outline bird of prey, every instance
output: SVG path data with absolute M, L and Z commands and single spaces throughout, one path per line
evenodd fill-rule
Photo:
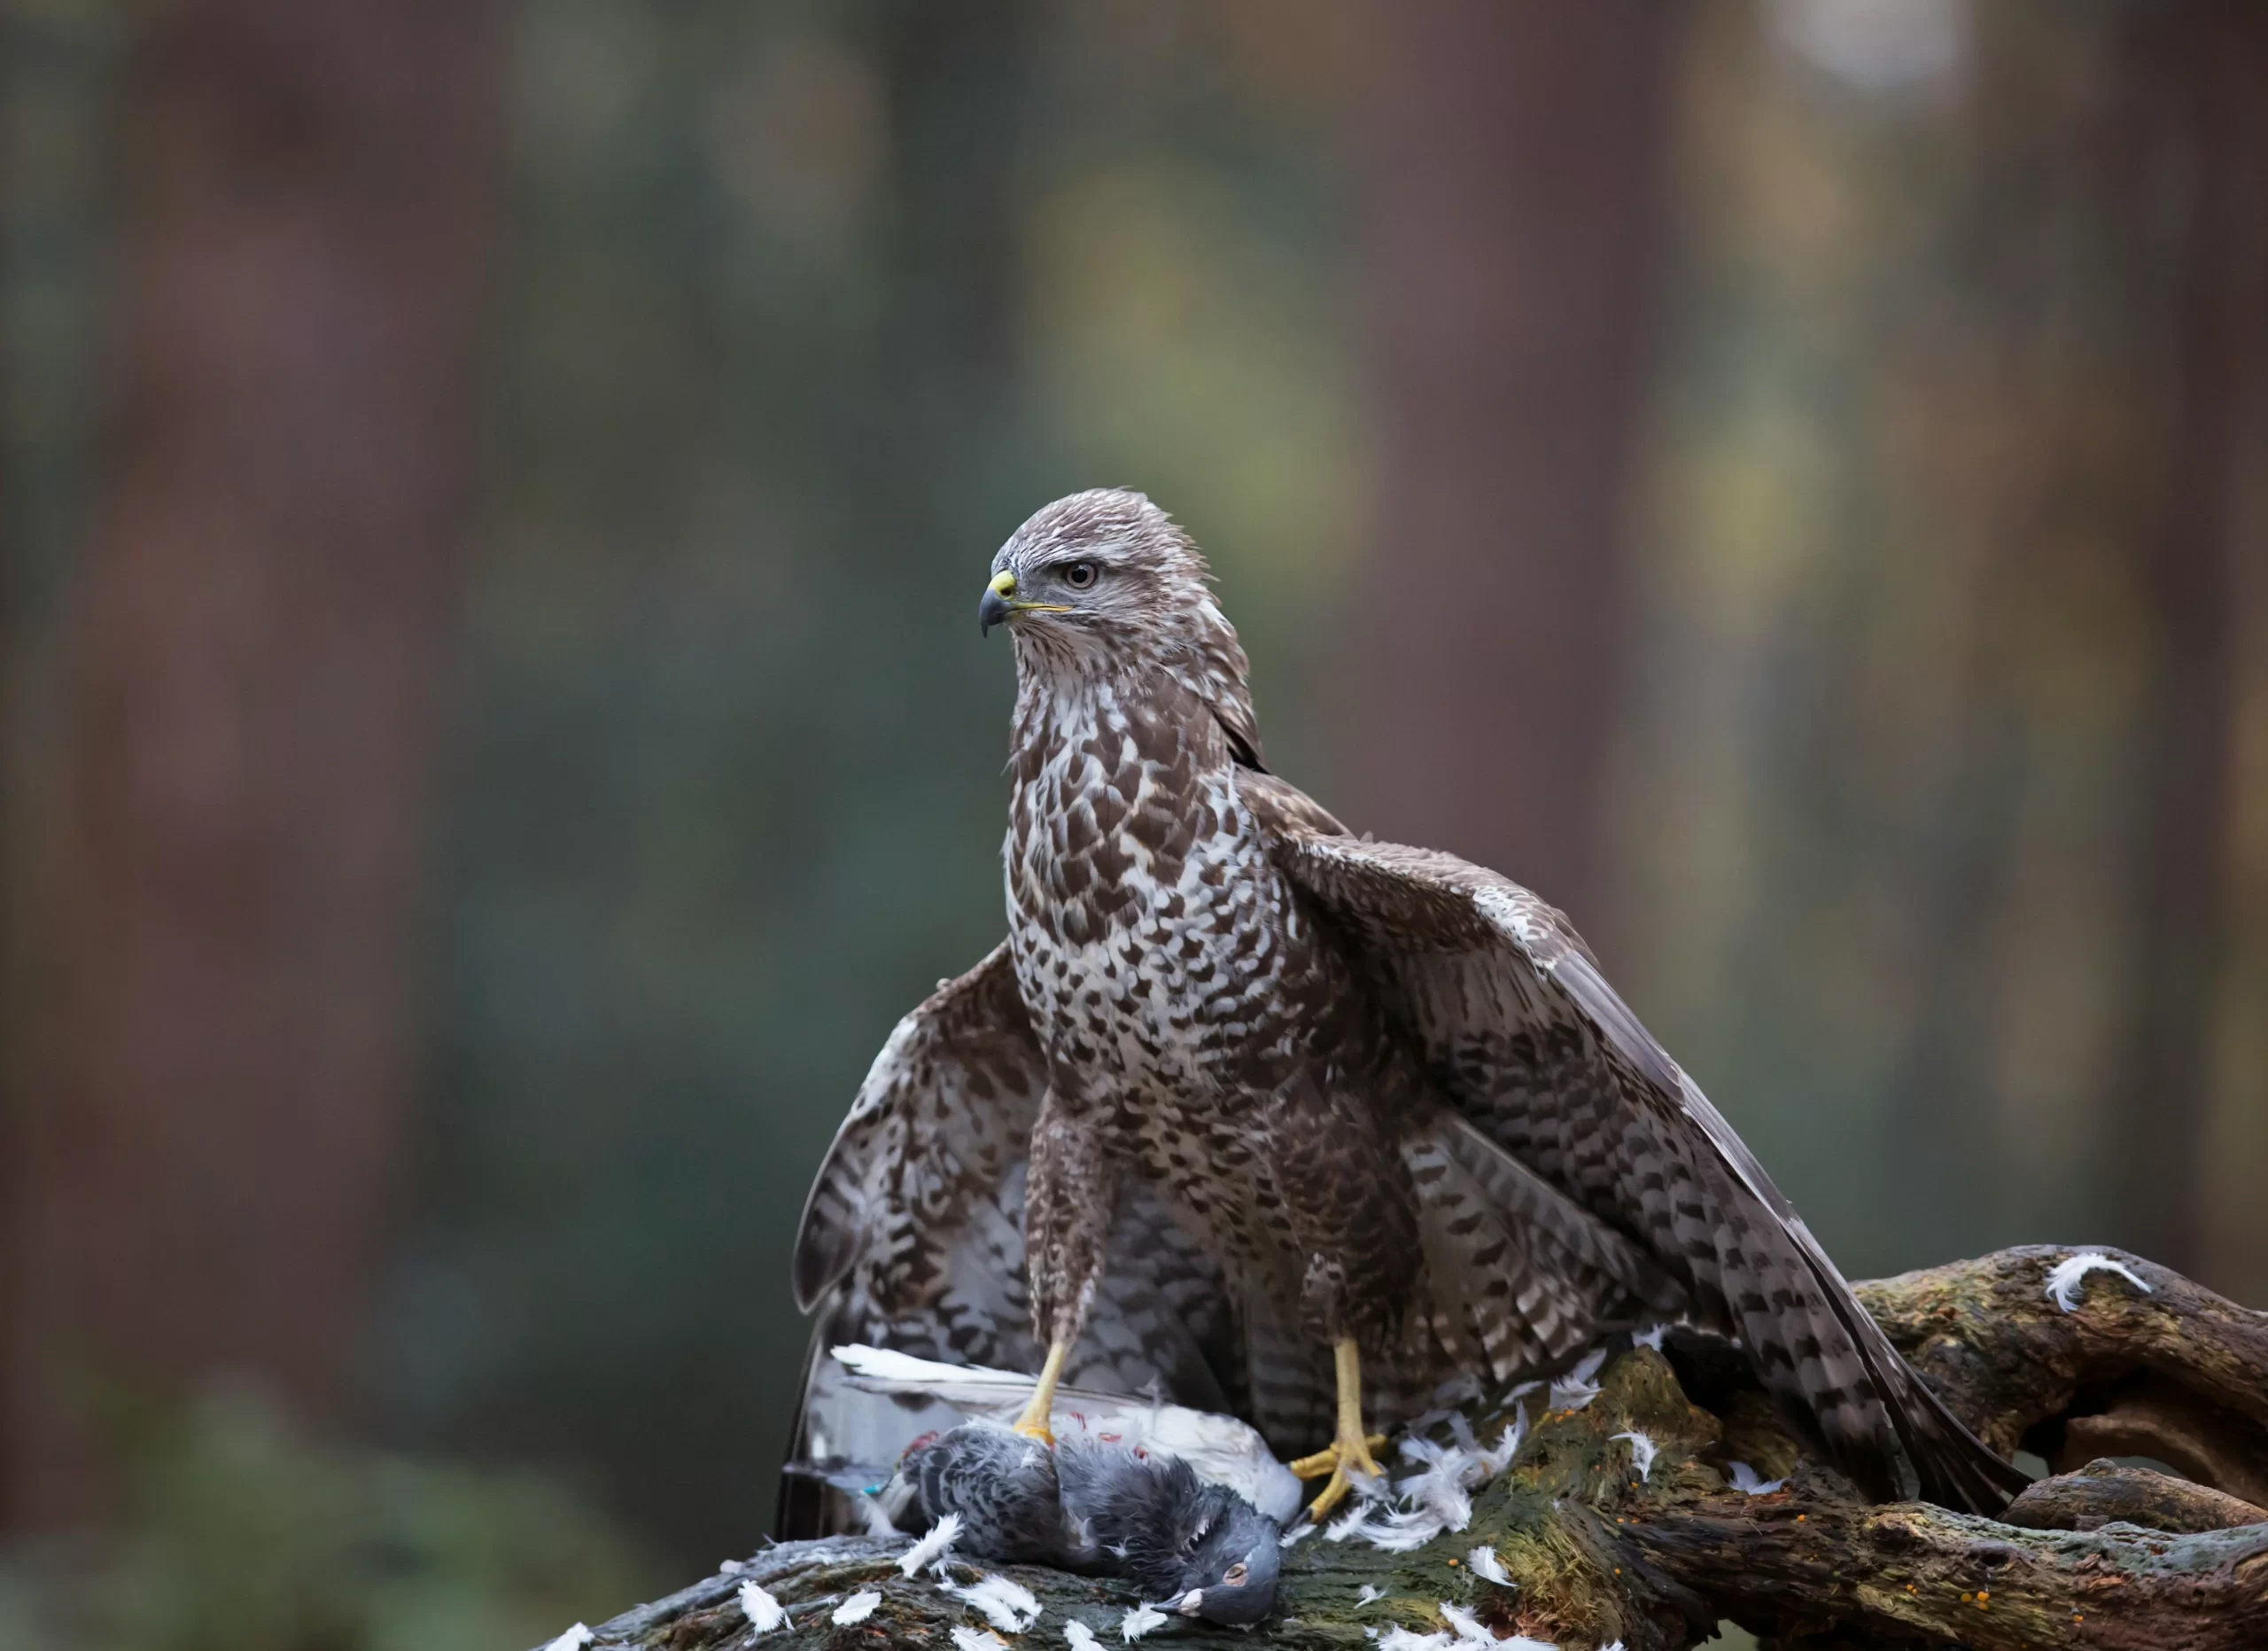
M 826 1341 L 871 1341 L 944 1359 L 1039 1370 L 1021 1427 L 1044 1436 L 1057 1382 L 1131 1392 L 1153 1381 L 1182 1403 L 1247 1415 L 1279 1450 L 1330 1440 L 1293 1470 L 1324 1478 L 1318 1517 L 1375 1467 L 1368 1424 L 1407 1418 L 1446 1380 L 1508 1381 L 1558 1367 L 1616 1325 L 1680 1314 L 1735 1336 L 1781 1407 L 1868 1493 L 1996 1512 L 2025 1480 L 1968 1432 L 1894 1350 L 1734 1129 L 1641 1025 L 1563 915 L 1508 878 L 1443 853 L 1360 837 L 1266 767 L 1240 646 L 1188 535 L 1140 494 L 1099 489 L 1040 509 L 998 551 L 979 607 L 982 629 L 1008 628 L 1018 669 L 1004 864 L 1008 940 L 903 1020 L 877 1058 L 811 1190 L 795 1261 L 796 1290 Z M 870 1419 L 815 1359 L 804 1418 L 805 1449 L 858 1455 Z

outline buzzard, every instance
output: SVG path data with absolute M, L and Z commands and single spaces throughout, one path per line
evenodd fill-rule
M 1133 1393 L 1153 1382 L 1183 1404 L 1247 1415 L 1279 1451 L 1330 1442 L 1293 1468 L 1327 1482 L 1313 1506 L 1320 1516 L 1375 1466 L 1370 1425 L 1407 1418 L 1450 1382 L 1506 1382 L 1560 1366 L 1612 1327 L 1682 1314 L 1737 1337 L 1765 1385 L 1821 1448 L 1868 1492 L 1996 1512 L 2025 1480 L 1970 1435 L 1891 1345 L 1751 1151 L 1617 995 L 1565 916 L 1505 876 L 1441 853 L 1360 837 L 1265 766 L 1241 650 L 1191 539 L 1142 495 L 1099 489 L 1058 500 L 1027 520 L 995 557 L 979 623 L 1010 630 L 1018 669 L 1005 870 L 1008 940 L 906 1016 L 877 1057 L 812 1188 L 794 1263 L 799 1304 L 825 1308 L 816 1342 L 874 1342 L 931 1358 L 1039 1370 L 1021 1427 L 1045 1436 L 1057 1382 Z M 801 1450 L 872 1460 L 894 1444 L 818 1357 L 809 1380 Z

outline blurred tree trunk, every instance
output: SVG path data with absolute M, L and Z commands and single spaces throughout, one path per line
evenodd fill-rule
M 79 578 L 42 935 L 46 999 L 13 1167 L 6 1508 L 16 1523 L 63 1520 L 100 1506 L 115 1428 L 222 1373 L 245 1372 L 307 1413 L 335 1410 L 350 1367 L 408 1092 L 406 968 L 424 781 L 443 676 L 473 424 L 470 364 L 497 145 L 499 36 L 491 8 L 447 0 L 200 0 L 153 12 L 127 88 L 126 214 L 104 495 Z
M 1596 818 L 1618 694 L 1625 622 L 1624 527 L 1664 224 L 1662 165 L 1670 59 L 1682 8 L 1644 0 L 1559 0 L 1511 6 L 1487 0 L 1430 0 L 1381 9 L 1380 80 L 1375 95 L 1371 268 L 1383 471 L 1373 554 L 1347 657 L 1347 818 L 1383 836 L 1451 848 L 1530 883 L 1584 923 L 1600 915 Z
M 2108 1137 L 2101 1183 L 2130 1191 L 2119 1237 L 2185 1271 L 2200 1271 L 2204 1145 L 2213 1076 L 2210 1051 L 2216 993 L 2228 954 L 2238 558 L 2261 550 L 2245 544 L 2241 498 L 2249 471 L 2259 465 L 2260 410 L 2268 379 L 2268 8 L 2210 1 L 2144 15 L 2136 59 L 2155 73 L 2186 198 L 2188 262 L 2175 334 L 2177 403 L 2165 525 L 2156 542 L 2139 548 L 2158 634 L 2160 668 L 2144 728 L 2146 769 L 2154 811 L 2137 876 L 2142 900 L 2133 977 L 2139 1002 L 2130 1069 Z

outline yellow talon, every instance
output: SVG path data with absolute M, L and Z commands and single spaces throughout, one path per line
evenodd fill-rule
M 1333 1471 L 1339 1461 L 1339 1445 L 1335 1445 L 1309 1456 L 1294 1460 L 1285 1465 L 1295 1476 L 1304 1479 L 1320 1477 Z M 1363 1439 L 1368 1451 L 1374 1453 L 1384 1450 L 1388 1439 L 1386 1434 L 1370 1434 Z
M 1308 1509 L 1310 1519 L 1318 1523 L 1350 1494 L 1355 1474 L 1375 1478 L 1381 1473 L 1372 1452 L 1385 1447 L 1384 1435 L 1366 1435 L 1362 1425 L 1359 1348 L 1353 1339 L 1343 1339 L 1333 1345 L 1338 1391 L 1338 1435 L 1331 1447 L 1288 1465 L 1299 1478 L 1314 1478 L 1329 1473 L 1329 1480 Z

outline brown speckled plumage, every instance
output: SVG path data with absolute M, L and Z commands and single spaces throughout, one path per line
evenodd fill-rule
M 814 1188 L 796 1262 L 799 1297 L 827 1303 L 821 1339 L 886 1341 L 914 1352 L 1031 1367 L 1047 1338 L 1073 1341 L 1072 1382 L 1131 1390 L 1155 1378 L 1184 1403 L 1231 1405 L 1286 1451 L 1310 1447 L 1330 1425 L 1332 1341 L 1357 1339 L 1374 1420 L 1407 1416 L 1446 1381 L 1512 1379 L 1561 1365 L 1613 1323 L 1680 1310 L 1739 1335 L 1769 1385 L 1871 1491 L 1898 1491 L 1901 1459 L 1934 1500 L 1996 1509 L 2014 1476 L 1966 1434 L 1890 1347 L 1732 1129 L 1636 1023 L 1560 914 L 1503 876 L 1438 853 L 1363 840 L 1264 768 L 1240 649 L 1185 535 L 1138 494 L 1079 494 L 1038 511 L 994 559 L 1021 600 L 1071 610 L 1018 611 L 1010 822 L 1004 853 L 1009 942 L 907 1018 L 879 1059 Z M 820 1393 L 808 1425 L 843 1431 Z

